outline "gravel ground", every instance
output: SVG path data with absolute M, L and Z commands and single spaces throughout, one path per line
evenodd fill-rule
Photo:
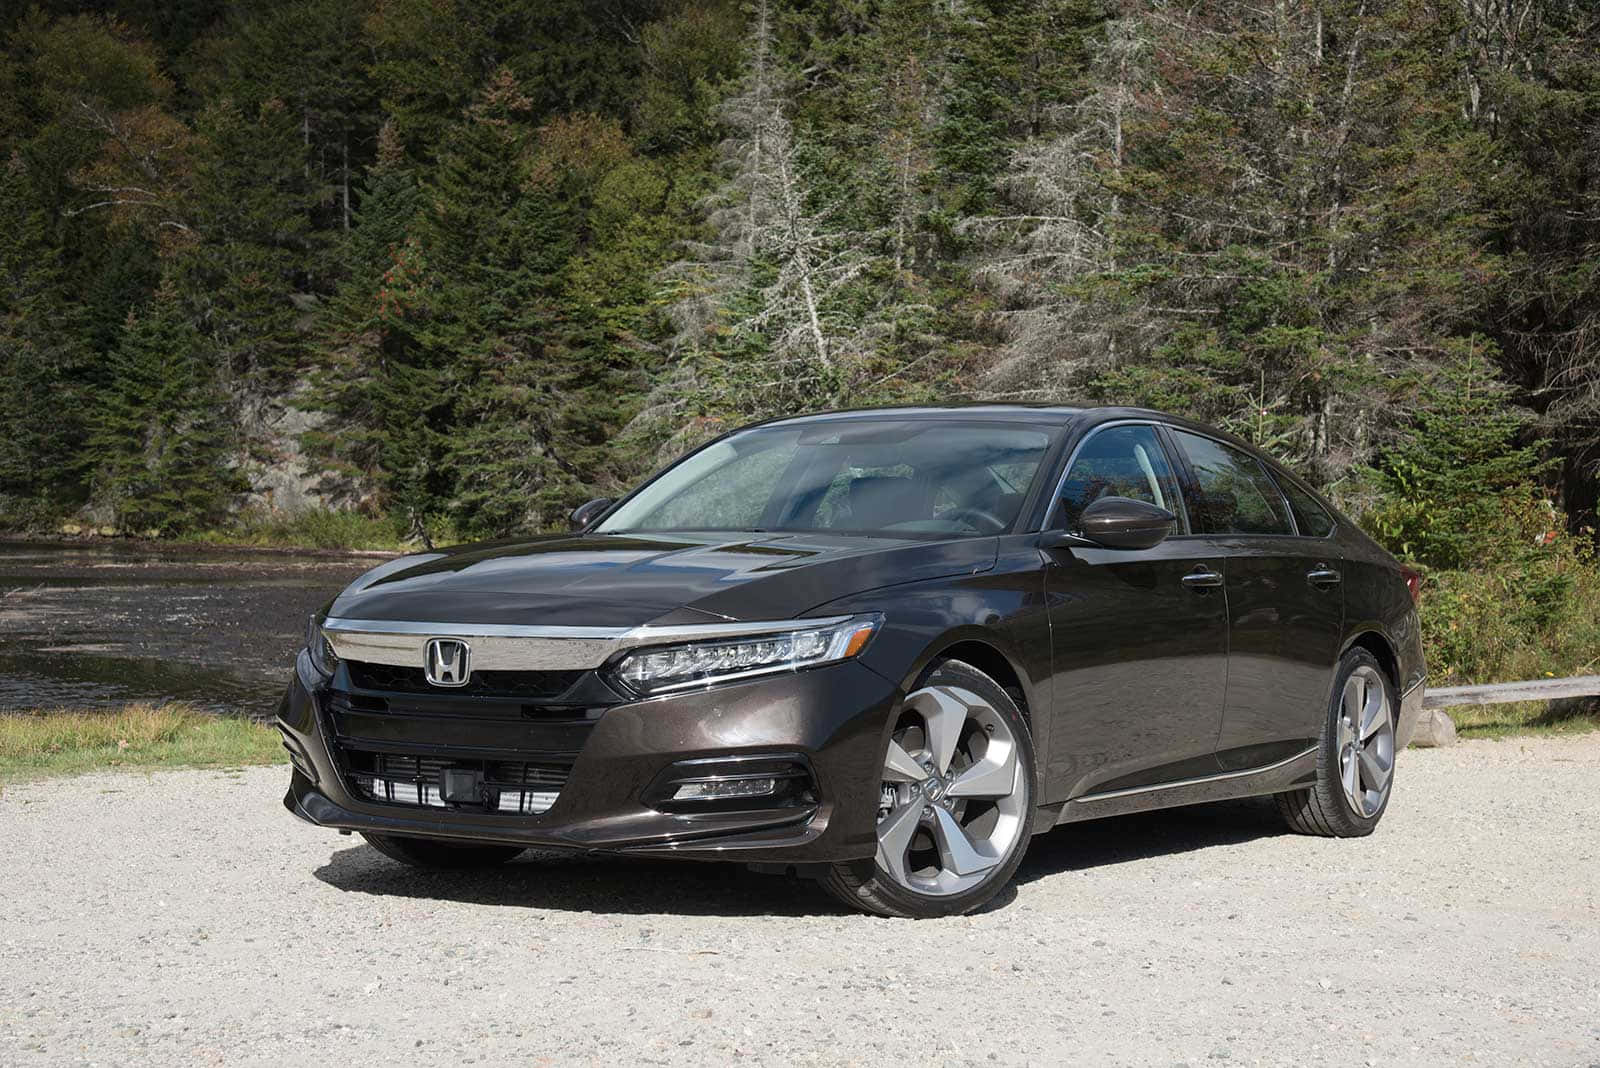
M 531 858 L 490 874 L 417 875 L 361 843 L 297 823 L 279 805 L 285 769 L 100 776 L 7 788 L 0 807 L 0 1064 L 391 1064 L 404 1057 L 425 1064 L 1219 1064 L 1600 1064 L 1600 733 L 1575 738 L 1481 741 L 1404 755 L 1396 799 L 1375 837 L 1343 842 L 1286 836 L 1262 802 L 1223 804 L 1080 825 L 1035 840 L 1015 888 L 984 914 L 947 921 L 891 921 L 843 913 L 807 884 L 711 865 Z

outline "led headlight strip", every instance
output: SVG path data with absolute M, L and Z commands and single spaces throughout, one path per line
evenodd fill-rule
M 765 674 L 795 670 L 853 658 L 864 649 L 880 622 L 875 617 L 857 617 L 827 626 L 791 629 L 728 639 L 714 639 L 638 649 L 624 655 L 612 666 L 611 675 L 630 692 L 643 697 Z

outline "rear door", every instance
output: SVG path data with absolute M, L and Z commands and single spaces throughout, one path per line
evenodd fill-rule
M 1225 577 L 1229 648 L 1226 693 L 1216 748 L 1218 762 L 1225 771 L 1260 767 L 1292 756 L 1317 743 L 1329 700 L 1343 622 L 1342 578 L 1331 541 L 1302 535 L 1280 488 L 1257 458 L 1227 443 L 1183 429 L 1168 428 L 1183 461 L 1185 488 L 1194 540 L 1222 559 Z
M 1226 618 L 1221 553 L 1203 539 L 1183 538 L 1184 510 L 1174 469 L 1153 424 L 1117 423 L 1096 428 L 1077 447 L 1059 484 L 1046 529 L 1073 531 L 1083 507 L 1102 496 L 1124 496 L 1160 505 L 1180 516 L 1177 535 L 1148 550 L 1117 550 L 1081 545 L 1045 549 L 1045 584 L 1052 642 L 1054 678 L 1047 786 L 1052 801 L 1217 773 L 1214 746 L 1221 714 L 1226 667 Z

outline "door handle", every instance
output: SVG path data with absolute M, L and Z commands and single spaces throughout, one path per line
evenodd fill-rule
M 1181 581 L 1187 587 L 1193 589 L 1204 589 L 1218 587 L 1224 585 L 1224 576 L 1220 573 L 1205 567 L 1200 567 L 1182 577 Z
M 1341 573 L 1337 570 L 1329 567 L 1325 564 L 1319 564 L 1306 574 L 1307 581 L 1314 586 L 1329 587 L 1339 584 L 1342 579 Z

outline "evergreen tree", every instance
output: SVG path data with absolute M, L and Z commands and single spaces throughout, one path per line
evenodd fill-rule
M 131 316 L 109 364 L 109 383 L 93 416 L 88 452 L 94 463 L 94 497 L 113 511 L 118 527 L 132 532 L 171 534 L 205 528 L 223 520 L 234 496 L 246 487 L 234 464 L 233 432 L 228 420 L 226 404 L 202 338 L 179 305 L 172 287 L 166 284 L 143 315 Z
M 88 372 L 84 317 L 68 289 L 63 250 L 56 244 L 48 213 L 41 208 L 22 161 L 15 157 L 0 166 L 0 203 L 9 206 L 0 216 L 0 377 L 5 383 L 0 399 L 0 521 L 24 524 L 42 513 L 46 517 L 78 502 L 84 429 L 82 414 Z
M 508 70 L 498 73 L 460 123 L 452 127 L 424 196 L 426 206 L 418 221 L 418 239 L 427 259 L 427 312 L 418 318 L 418 339 L 432 365 L 450 368 L 442 385 L 455 407 L 453 428 L 441 458 L 451 486 L 450 513 L 464 528 L 482 531 L 512 529 L 530 520 L 530 497 L 556 459 L 546 455 L 548 411 L 541 411 L 533 391 L 540 334 L 552 327 L 554 275 L 571 252 L 573 235 L 563 223 L 560 206 L 546 192 L 526 192 L 527 160 L 535 129 L 528 121 L 533 106 Z
M 824 405 L 993 396 L 1148 403 L 1218 421 L 1287 457 L 1318 482 L 1351 492 L 1348 472 L 1404 453 L 1413 383 L 1446 380 L 1468 344 L 1509 384 L 1484 410 L 1534 413 L 1506 441 L 1560 462 L 1521 477 L 1557 493 L 1574 531 L 1592 524 L 1600 487 L 1600 223 L 1593 206 L 1600 138 L 1600 15 L 1588 4 L 1278 3 L 1063 0 L 649 0 L 293 0 L 277 5 L 117 0 L 88 15 L 58 4 L 6 10 L 0 61 L 0 374 L 0 509 L 10 522 L 49 526 L 83 505 L 107 441 L 90 446 L 89 418 L 126 392 L 127 318 L 171 320 L 206 369 L 241 467 L 304 463 L 275 424 L 287 403 L 318 409 L 324 422 L 304 442 L 325 467 L 320 499 L 472 535 L 554 526 L 579 498 L 613 491 L 667 451 L 738 421 Z
M 1380 452 L 1368 473 L 1382 499 L 1365 520 L 1396 552 L 1437 568 L 1458 568 L 1484 562 L 1484 557 L 1500 540 L 1498 533 L 1509 502 L 1522 496 L 1543 467 L 1536 447 L 1516 444 L 1529 421 L 1527 412 L 1507 404 L 1508 387 L 1495 374 L 1485 352 L 1493 348 L 1480 336 L 1453 344 L 1450 359 L 1417 392 L 1411 418 L 1403 424 L 1397 440 Z
M 321 492 L 339 504 L 363 504 L 402 515 L 407 526 L 422 531 L 427 514 L 438 511 L 445 492 L 436 469 L 440 447 L 434 440 L 451 410 L 441 374 L 420 364 L 421 351 L 412 332 L 410 316 L 419 309 L 421 252 L 409 235 L 421 204 L 420 193 L 391 124 L 380 131 L 378 156 L 360 191 L 353 230 L 344 240 L 340 253 L 348 272 L 321 317 L 318 330 L 322 343 L 320 366 L 299 403 L 327 414 L 329 422 L 307 436 L 306 446 L 327 466 Z
M 190 83 L 207 97 L 232 99 L 245 114 L 253 114 L 270 101 L 280 101 L 299 130 L 317 224 L 327 230 L 348 231 L 353 223 L 353 181 L 370 157 L 372 140 L 378 126 L 376 88 L 371 77 L 369 45 L 362 25 L 374 7 L 368 0 L 296 0 L 262 6 L 249 5 L 232 10 L 224 28 L 201 49 L 202 64 Z
M 964 219 L 959 231 L 981 249 L 977 277 L 993 291 L 1002 305 L 992 318 L 1006 339 L 1000 358 L 987 377 L 986 387 L 1006 395 L 1029 397 L 1062 395 L 1080 385 L 1095 369 L 1116 363 L 1129 335 L 1147 332 L 1149 323 L 1106 300 L 1095 284 L 1117 270 L 1126 185 L 1127 133 L 1140 92 L 1148 87 L 1151 50 L 1144 25 L 1131 18 L 1106 21 L 1089 50 L 1090 59 L 1078 98 L 1048 111 L 1045 136 L 1026 139 L 1015 151 L 1005 174 L 995 180 L 1001 202 L 996 210 Z
M 190 221 L 185 238 L 173 252 L 174 288 L 196 327 L 208 340 L 230 382 L 261 394 L 285 389 L 302 367 L 305 353 L 294 302 L 298 272 L 311 249 L 304 150 L 294 118 L 278 101 L 270 101 L 249 117 L 226 98 L 208 107 L 196 120 L 193 172 L 184 200 Z

